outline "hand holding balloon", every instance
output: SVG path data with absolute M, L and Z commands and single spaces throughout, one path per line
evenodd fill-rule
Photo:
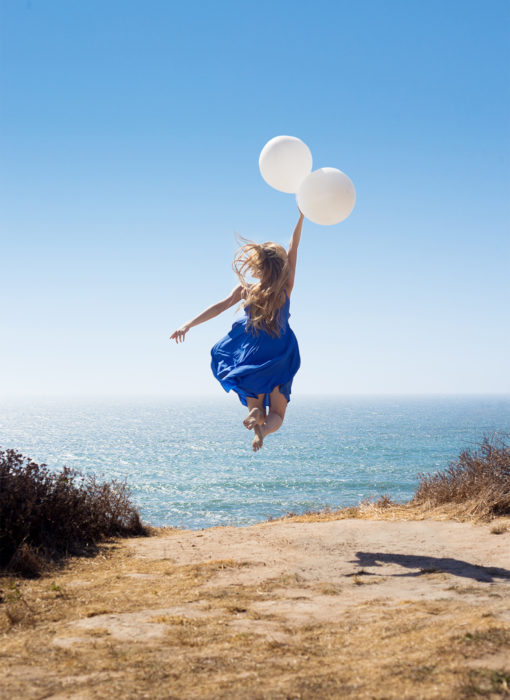
M 347 175 L 338 169 L 325 167 L 312 172 L 301 183 L 297 193 L 298 206 L 303 210 L 307 218 L 315 223 L 323 225 L 332 225 L 340 222 L 347 218 L 353 210 L 356 199 L 356 193 L 353 183 Z
M 276 136 L 266 143 L 260 154 L 259 161 L 260 172 L 265 181 L 274 188 L 287 193 L 295 193 L 300 213 L 313 222 L 322 225 L 331 225 L 341 222 L 349 216 L 355 206 L 356 196 L 354 185 L 348 176 L 340 170 L 329 167 L 321 168 L 312 172 L 312 155 L 307 145 L 295 136 Z

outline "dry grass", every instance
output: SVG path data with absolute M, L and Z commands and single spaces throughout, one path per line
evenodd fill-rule
M 366 499 L 356 506 L 350 506 L 337 509 L 324 508 L 318 511 L 309 511 L 301 514 L 289 513 L 279 518 L 274 518 L 270 521 L 310 522 L 331 521 L 354 518 L 366 520 L 431 520 L 482 523 L 497 519 L 497 523 L 492 530 L 493 534 L 500 534 L 510 529 L 510 517 L 478 514 L 474 513 L 476 504 L 459 504 L 451 503 L 434 506 L 429 503 L 393 503 L 391 507 L 385 506 L 381 507 L 377 501 L 370 501 Z
M 507 523 L 500 522 L 492 527 L 490 531 L 493 534 L 502 534 L 508 531 L 510 528 L 509 524 Z

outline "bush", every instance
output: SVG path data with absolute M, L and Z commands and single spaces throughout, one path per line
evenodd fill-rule
M 417 504 L 425 504 L 431 507 L 447 504 L 464 504 L 471 514 L 480 517 L 490 517 L 510 514 L 510 447 L 507 442 L 508 434 L 494 435 L 484 437 L 478 448 L 465 450 L 444 471 L 429 475 L 421 473 L 418 476 L 420 482 L 411 502 Z
M 93 476 L 83 476 L 75 470 L 65 467 L 59 473 L 51 473 L 46 464 L 38 464 L 11 449 L 4 452 L 0 450 L 0 570 L 36 576 L 47 563 L 69 555 L 79 555 L 96 552 L 98 542 L 114 536 L 136 536 L 149 534 L 149 529 L 142 524 L 138 511 L 130 502 L 128 488 L 125 483 L 114 480 L 108 483 L 101 483 Z

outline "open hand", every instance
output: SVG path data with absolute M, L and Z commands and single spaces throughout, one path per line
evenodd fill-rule
M 176 343 L 182 342 L 185 340 L 185 336 L 188 331 L 190 327 L 186 324 L 182 326 L 173 333 L 170 337 L 170 339 L 175 339 Z

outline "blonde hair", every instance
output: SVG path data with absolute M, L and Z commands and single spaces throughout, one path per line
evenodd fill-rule
M 249 317 L 246 327 L 256 335 L 262 330 L 274 337 L 280 337 L 280 311 L 286 300 L 285 287 L 288 279 L 289 269 L 287 253 L 281 245 L 270 241 L 258 244 L 238 236 L 246 243 L 240 247 L 235 256 L 233 263 L 233 268 L 237 275 L 243 288 L 243 300 L 238 308 L 249 307 Z M 248 271 L 259 278 L 258 283 L 249 286 L 244 277 Z

